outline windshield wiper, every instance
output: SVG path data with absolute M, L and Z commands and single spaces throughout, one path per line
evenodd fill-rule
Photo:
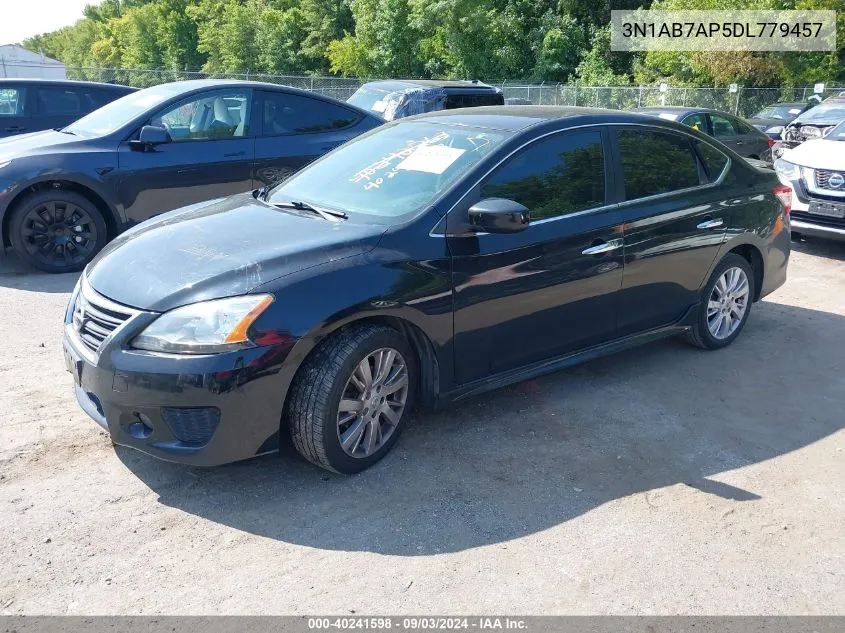
M 344 220 L 348 218 L 347 214 L 341 211 L 334 211 L 316 207 L 301 201 L 288 201 L 284 202 L 277 202 L 273 203 L 274 206 L 282 208 L 292 208 L 296 210 L 312 212 L 329 221 L 336 222 L 340 220 Z
M 73 132 L 68 130 L 67 128 L 58 127 L 53 129 L 53 131 L 55 131 L 63 133 L 70 135 L 75 135 L 77 134 Z

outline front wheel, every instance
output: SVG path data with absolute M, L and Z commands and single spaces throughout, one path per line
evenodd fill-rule
M 696 346 L 705 349 L 719 349 L 732 343 L 740 333 L 749 317 L 755 291 L 753 270 L 747 260 L 736 254 L 730 253 L 719 264 L 706 285 L 699 306 L 695 324 L 686 334 L 687 341 Z
M 294 447 L 309 461 L 326 469 L 345 474 L 356 473 L 370 466 L 386 455 L 397 440 L 414 401 L 417 368 L 415 357 L 405 337 L 391 327 L 362 325 L 348 328 L 324 341 L 304 363 L 292 385 L 287 413 Z
M 12 245 L 20 258 L 36 268 L 49 273 L 61 273 L 81 270 L 107 242 L 107 228 L 101 213 L 91 201 L 75 192 L 57 189 L 31 194 L 14 207 L 10 221 L 10 236 Z

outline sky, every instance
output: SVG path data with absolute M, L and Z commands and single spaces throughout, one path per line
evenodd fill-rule
M 64 26 L 71 25 L 77 20 L 83 17 L 83 10 L 86 4 L 98 4 L 97 0 L 0 0 L 0 45 L 16 43 L 34 35 L 55 30 Z

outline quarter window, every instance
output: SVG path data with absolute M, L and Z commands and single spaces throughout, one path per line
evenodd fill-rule
M 535 143 L 512 158 L 491 177 L 481 188 L 481 198 L 497 197 L 511 199 L 530 209 L 532 221 L 560 216 L 600 206 L 605 203 L 605 183 L 604 164 L 601 135 L 599 130 L 566 134 L 560 134 Z
M 626 196 L 627 200 L 635 199 L 700 185 L 698 163 L 689 140 L 682 136 L 665 132 L 638 130 L 618 130 L 617 136 Z
M 251 92 L 247 90 L 235 90 L 231 91 L 221 91 L 211 94 L 207 93 L 187 99 L 168 108 L 151 120 L 151 124 L 164 127 L 169 133 L 174 142 L 218 139 L 225 138 L 238 138 L 248 136 L 250 111 Z
M 711 182 L 717 180 L 724 169 L 728 162 L 728 158 L 721 152 L 709 144 L 702 141 L 696 140 L 695 142 L 696 148 L 704 164 Z
M 323 132 L 349 127 L 359 120 L 358 114 L 342 106 L 318 99 L 287 93 L 269 93 L 264 93 L 263 136 L 271 136 Z
M 704 115 L 699 113 L 689 115 L 682 120 L 682 123 L 688 126 L 705 133 L 707 132 L 706 120 Z
M 21 88 L 0 88 L 0 117 L 23 116 L 24 110 L 24 100 L 25 90 Z

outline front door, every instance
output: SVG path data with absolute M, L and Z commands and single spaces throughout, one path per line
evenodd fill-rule
M 624 202 L 618 207 L 624 223 L 625 260 L 622 289 L 619 302 L 619 335 L 625 335 L 677 322 L 697 300 L 697 293 L 724 239 L 729 221 L 728 208 L 713 201 L 712 181 L 717 181 L 728 161 L 714 146 L 683 134 L 637 126 L 629 128 L 614 128 L 619 162 L 615 169 L 622 177 L 620 194 Z M 711 168 L 698 155 L 695 144 L 713 153 Z
M 134 147 L 130 140 L 121 144 L 119 154 L 118 196 L 124 208 L 127 221 L 133 224 L 163 212 L 198 202 L 248 191 L 253 188 L 252 169 L 255 139 L 251 133 L 250 118 L 252 114 L 252 89 L 234 88 L 201 93 L 166 107 L 147 123 L 168 129 L 172 142 L 145 149 Z
M 614 338 L 617 314 L 616 302 L 622 279 L 622 240 L 620 214 L 605 204 L 613 179 L 607 163 L 605 134 L 599 127 L 556 134 L 540 139 L 517 152 L 473 190 L 464 202 L 450 214 L 447 225 L 448 245 L 453 261 L 455 364 L 457 380 L 463 384 Z M 520 202 L 531 211 L 529 227 L 520 233 L 457 235 L 470 205 L 483 198 L 506 198 Z

